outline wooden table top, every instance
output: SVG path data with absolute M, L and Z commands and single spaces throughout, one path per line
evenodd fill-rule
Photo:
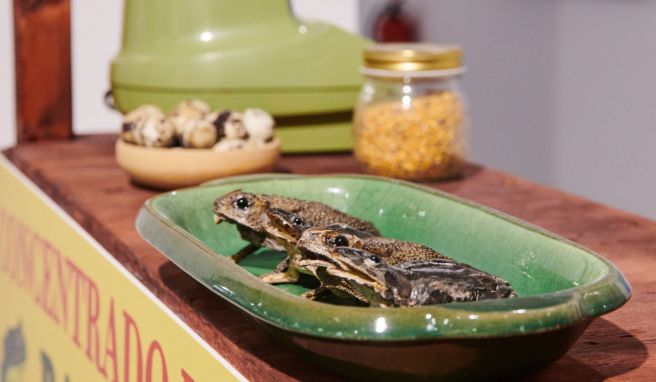
M 343 379 L 316 368 L 270 339 L 248 315 L 211 293 L 180 270 L 140 238 L 134 227 L 135 218 L 143 202 L 158 192 L 134 186 L 117 166 L 113 154 L 114 135 L 81 136 L 71 141 L 49 142 L 22 145 L 3 152 L 9 159 L 42 189 L 193 329 L 249 379 L 261 381 L 338 381 Z M 621 269 L 633 287 L 633 297 L 625 306 L 595 321 L 567 355 L 548 368 L 526 379 L 530 381 L 652 381 L 656 379 L 656 321 L 651 317 L 656 311 L 656 222 L 620 211 L 486 168 L 469 166 L 465 179 L 428 185 L 480 203 L 515 216 L 575 241 L 607 257 Z M 357 166 L 350 155 L 297 155 L 284 157 L 280 164 L 280 171 L 308 174 L 357 172 Z

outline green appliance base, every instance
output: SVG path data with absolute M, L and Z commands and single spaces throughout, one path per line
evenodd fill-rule
M 276 134 L 281 141 L 282 149 L 283 153 L 329 152 L 338 152 L 349 151 L 353 148 L 352 129 L 352 123 L 350 120 L 341 122 L 327 123 L 323 124 L 286 126 L 282 125 L 276 127 Z

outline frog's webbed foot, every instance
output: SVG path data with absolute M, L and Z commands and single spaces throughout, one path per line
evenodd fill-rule
M 327 288 L 322 285 L 321 286 L 306 292 L 301 295 L 301 297 L 306 298 L 312 300 L 314 300 L 321 296 L 325 294 L 330 291 Z
M 254 252 L 260 247 L 257 246 L 252 244 L 248 244 L 236 253 L 229 257 L 229 259 L 236 263 L 238 263 L 244 258 Z
M 289 269 L 290 260 L 289 257 L 287 257 L 279 263 L 276 267 L 274 271 L 275 272 L 287 272 Z
M 259 277 L 264 281 L 270 284 L 289 283 L 296 283 L 299 278 L 298 272 L 292 272 L 288 271 L 286 272 L 282 272 L 276 269 L 276 271 Z

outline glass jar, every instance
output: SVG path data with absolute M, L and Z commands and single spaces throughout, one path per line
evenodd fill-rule
M 370 173 L 411 180 L 440 180 L 461 176 L 468 156 L 468 131 L 469 119 L 467 102 L 460 88 L 459 79 L 464 72 L 461 49 L 454 45 L 416 44 L 376 44 L 364 50 L 364 66 L 361 71 L 366 77 L 354 114 L 354 154 L 364 170 Z

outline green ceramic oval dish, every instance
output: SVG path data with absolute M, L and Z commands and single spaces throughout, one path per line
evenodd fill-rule
M 305 177 L 290 175 L 267 174 L 223 179 L 198 187 L 164 194 L 148 200 L 136 220 L 140 234 L 186 272 L 216 293 L 252 315 L 282 340 L 301 350 L 301 354 L 340 373 L 370 379 L 399 378 L 465 380 L 515 375 L 546 365 L 564 354 L 594 318 L 620 307 L 631 296 L 630 286 L 621 273 L 607 260 L 576 244 L 499 212 L 432 189 L 405 182 L 375 177 L 350 175 Z M 308 289 L 300 285 L 270 286 L 254 276 L 271 271 L 284 255 L 262 250 L 237 266 L 225 258 L 245 245 L 233 224 L 213 224 L 211 205 L 216 197 L 235 189 L 288 196 L 319 201 L 374 223 L 385 236 L 424 244 L 458 260 L 508 280 L 519 294 L 519 298 L 405 308 L 374 308 L 336 305 L 305 300 L 296 296 Z

